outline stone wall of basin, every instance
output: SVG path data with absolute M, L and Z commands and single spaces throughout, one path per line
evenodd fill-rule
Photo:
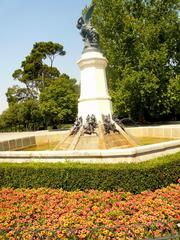
M 39 134 L 35 136 L 36 140 L 36 144 L 38 145 L 51 144 L 49 143 L 59 142 L 67 133 L 67 131 L 63 131 L 61 132 L 48 132 L 45 134 Z
M 32 132 L 26 133 L 28 132 L 20 133 L 4 133 L 6 134 L 0 133 L 0 151 L 13 151 L 20 150 L 25 148 L 34 146 L 39 145 L 49 144 L 51 143 L 60 141 L 60 140 L 66 133 L 65 131 L 59 132 L 53 132 L 44 131 L 40 132 Z
M 5 140 L 0 142 L 0 151 L 8 151 L 21 150 L 21 149 L 36 145 L 36 140 L 35 136 L 31 136 L 29 137 L 20 138 Z
M 69 162 L 92 163 L 122 163 L 135 163 L 150 160 L 150 159 L 170 154 L 175 153 L 180 151 L 180 140 L 170 141 L 161 143 L 142 146 L 129 148 L 125 149 L 98 150 L 78 150 L 56 151 L 0 151 L 0 162 L 22 163 L 23 162 L 47 162 L 45 163 L 52 162 Z
M 123 149 L 97 150 L 82 150 L 60 151 L 12 151 L 19 149 L 24 148 L 25 145 L 34 144 L 39 144 L 39 145 L 47 143 L 51 141 L 58 141 L 63 137 L 66 132 L 40 132 L 22 135 L 21 138 L 19 135 L 14 138 L 12 133 L 8 137 L 0 135 L 0 162 L 15 162 L 19 163 L 24 162 L 65 162 L 70 161 L 70 162 L 93 163 L 115 163 L 124 162 L 128 163 L 146 161 L 158 157 L 178 152 L 180 151 L 180 125 L 175 125 L 171 126 L 146 127 L 130 128 L 125 129 L 132 135 L 139 137 L 149 137 L 172 138 L 176 140 L 153 144 Z
M 156 126 L 138 127 L 132 127 L 126 128 L 126 131 L 133 136 L 138 137 L 150 137 L 165 138 L 180 139 L 180 124 L 176 124 L 178 125 L 168 125 Z

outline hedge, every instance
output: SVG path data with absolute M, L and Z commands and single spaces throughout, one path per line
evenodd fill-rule
M 115 190 L 122 189 L 134 193 L 138 193 L 147 190 L 153 190 L 164 187 L 172 183 L 174 183 L 178 181 L 180 170 L 180 151 L 179 153 L 140 163 L 128 164 L 92 164 L 68 163 L 0 163 L 0 187 L 23 188 L 37 188 L 41 187 L 54 188 L 61 188 L 68 191 L 91 189 L 108 190 Z

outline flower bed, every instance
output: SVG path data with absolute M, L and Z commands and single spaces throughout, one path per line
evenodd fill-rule
M 95 190 L 68 192 L 62 190 L 42 188 L 38 189 L 18 189 L 4 188 L 0 190 L 0 239 L 15 239 L 39 239 L 43 236 L 45 237 L 40 239 L 54 239 L 83 239 L 135 239 L 135 237 L 142 239 L 148 237 L 166 235 L 169 231 L 173 232 L 175 225 L 173 222 L 177 221 L 180 216 L 179 202 L 180 192 L 180 186 L 173 184 L 168 187 L 154 191 L 146 191 L 136 195 L 127 192 L 115 191 L 101 191 Z M 78 238 L 70 238 L 75 235 Z

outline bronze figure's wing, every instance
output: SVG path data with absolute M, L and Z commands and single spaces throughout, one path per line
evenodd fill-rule
M 95 5 L 92 5 L 88 10 L 84 17 L 85 23 L 88 23 L 92 16 L 92 15 L 94 8 Z

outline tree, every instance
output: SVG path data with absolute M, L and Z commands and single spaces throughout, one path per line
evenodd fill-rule
M 171 101 L 169 93 L 170 89 L 169 86 L 172 82 L 176 82 L 179 74 L 179 50 L 180 46 L 179 37 L 178 1 L 176 0 L 167 1 L 163 0 L 110 0 L 92 0 L 96 4 L 93 22 L 100 35 L 100 44 L 103 51 L 109 62 L 107 70 L 108 83 L 113 101 L 114 112 L 121 117 L 128 116 L 141 121 L 148 120 L 159 120 L 172 115 Z M 172 91 L 175 88 L 171 88 L 171 97 Z
M 61 123 L 72 123 L 76 117 L 77 111 L 78 91 L 78 85 L 77 87 L 76 82 L 74 79 L 70 79 L 66 74 L 63 74 L 50 85 L 44 89 L 44 90 L 40 95 L 40 105 L 47 126 L 52 126 L 53 128 L 57 128 L 59 127 Z
M 45 127 L 44 123 L 44 119 L 39 106 L 39 102 L 36 100 L 29 99 L 23 102 L 11 104 L 7 110 L 3 112 L 0 116 L 0 130 L 3 131 L 27 131 L 43 129 Z
M 175 78 L 171 79 L 170 78 L 170 83 L 168 87 L 168 91 L 167 94 L 169 98 L 169 108 L 170 108 L 173 119 L 173 120 L 177 120 L 178 117 L 180 120 L 180 75 L 178 75 L 175 80 L 173 79 Z
M 32 54 L 36 54 L 38 52 L 43 55 L 43 59 L 49 58 L 50 62 L 50 65 L 52 68 L 54 60 L 56 56 L 60 55 L 61 56 L 65 55 L 66 52 L 63 50 L 63 46 L 62 45 L 58 43 L 54 43 L 50 41 L 51 42 L 41 42 L 35 43 L 33 47 Z
M 32 94 L 29 92 L 27 88 L 23 88 L 18 86 L 19 85 L 14 85 L 13 87 L 9 87 L 6 93 L 7 101 L 9 105 L 13 105 L 18 102 L 22 102 L 28 99 L 31 99 L 32 98 Z
M 55 58 L 57 55 L 61 55 L 61 56 L 65 55 L 65 51 L 63 50 L 63 46 L 57 43 L 49 42 L 38 42 L 33 45 L 33 48 L 30 53 L 25 59 L 26 60 L 22 61 L 21 68 L 14 71 L 12 75 L 14 79 L 19 81 L 25 85 L 26 92 L 27 96 L 32 98 L 33 99 L 37 99 L 39 95 L 39 93 L 55 79 L 56 79 L 60 76 L 60 72 L 57 68 L 53 67 L 53 63 Z M 9 89 L 9 91 L 8 95 L 12 92 L 14 93 L 15 89 L 19 91 L 13 95 L 18 95 L 18 94 L 20 90 L 16 88 L 13 89 Z M 47 58 L 51 59 L 50 60 L 50 66 L 49 66 L 42 61 L 46 59 Z
M 13 78 L 24 84 L 24 87 L 19 87 L 18 85 L 8 88 L 6 95 L 10 107 L 0 115 L 0 130 L 2 131 L 37 130 L 47 128 L 47 126 L 52 126 L 55 128 L 59 127 L 61 123 L 67 122 L 65 123 L 73 122 L 77 113 L 77 101 L 79 93 L 79 88 L 74 79 L 70 79 L 66 74 L 60 74 L 59 70 L 55 67 L 53 67 L 54 60 L 57 55 L 63 56 L 65 53 L 63 46 L 57 43 L 47 42 L 40 42 L 34 44 L 30 54 L 22 61 L 21 68 L 14 71 Z M 50 59 L 50 66 L 49 66 L 43 62 L 48 58 Z

